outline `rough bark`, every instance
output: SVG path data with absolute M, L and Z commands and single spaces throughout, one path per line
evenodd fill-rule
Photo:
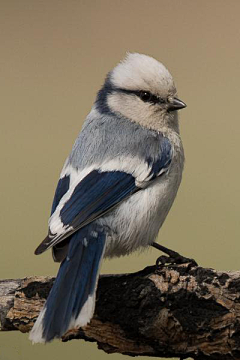
M 99 347 L 108 353 L 116 352 L 134 356 L 141 355 L 157 357 L 179 357 L 183 359 L 189 357 L 199 360 L 212 359 L 240 359 L 240 272 L 223 272 L 197 267 L 190 267 L 186 265 L 169 265 L 158 270 L 153 266 L 132 274 L 102 276 L 99 281 L 95 314 L 90 324 L 81 329 L 70 330 L 61 340 L 66 341 L 80 339 L 97 342 Z M 50 291 L 54 278 L 48 277 L 32 277 L 23 279 L 0 281 L 0 331 L 17 330 L 28 332 L 31 328 Z

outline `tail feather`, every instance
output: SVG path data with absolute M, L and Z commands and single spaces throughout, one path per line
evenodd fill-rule
M 95 305 L 95 295 L 100 263 L 103 255 L 105 243 L 105 235 L 102 230 L 91 224 L 82 229 L 78 230 L 72 237 L 69 244 L 68 255 L 62 263 L 52 289 L 46 303 L 37 320 L 30 334 L 30 339 L 34 342 L 47 342 L 60 337 L 69 329 L 74 327 L 86 325 L 90 320 L 93 314 Z

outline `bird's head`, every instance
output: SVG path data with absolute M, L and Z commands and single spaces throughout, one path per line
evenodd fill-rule
M 186 104 L 176 97 L 176 88 L 172 77 L 168 70 L 159 62 L 153 58 L 146 55 L 135 53 L 129 53 L 108 75 L 104 85 L 98 94 L 96 104 L 100 112 L 104 113 L 116 113 L 144 126 L 151 129 L 160 130 L 164 127 L 171 127 L 178 130 L 177 110 L 186 107 Z

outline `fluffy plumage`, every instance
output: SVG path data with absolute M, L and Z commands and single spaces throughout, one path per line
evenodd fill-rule
M 153 243 L 161 226 L 165 219 L 176 195 L 181 180 L 184 160 L 183 150 L 179 134 L 177 110 L 187 106 L 176 97 L 176 89 L 171 75 L 163 65 L 149 56 L 138 54 L 128 54 L 126 58 L 109 73 L 92 109 L 86 120 L 61 173 L 53 202 L 48 235 L 35 251 L 37 255 L 52 247 L 54 260 L 62 262 L 55 282 L 44 308 L 35 324 L 30 336 L 32 342 L 46 342 L 61 336 L 70 328 L 76 326 L 83 326 L 90 321 L 94 310 L 94 301 L 100 263 L 103 256 L 111 257 L 124 255 Z

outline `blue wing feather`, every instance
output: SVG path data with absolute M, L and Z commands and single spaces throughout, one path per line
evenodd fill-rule
M 94 170 L 83 179 L 76 187 L 70 199 L 64 205 L 60 213 L 60 217 L 63 224 L 72 226 L 74 228 L 78 228 L 87 220 L 95 218 L 101 214 L 106 212 L 107 210 L 123 200 L 127 196 L 137 189 L 135 182 L 135 178 L 131 175 L 124 172 L 117 171 L 107 172 L 101 172 Z
M 152 179 L 156 178 L 162 172 L 167 170 L 171 162 L 172 158 L 172 147 L 170 141 L 165 137 L 161 136 L 160 147 L 160 151 L 157 158 L 149 157 L 147 158 L 147 162 L 151 168 L 151 173 L 150 171 L 151 179 Z
M 61 199 L 69 189 L 70 180 L 70 176 L 69 175 L 65 175 L 64 177 L 59 179 L 57 187 L 55 193 L 54 197 L 51 211 L 51 215 L 53 214 Z
M 128 196 L 139 189 L 135 183 L 135 178 L 130 174 L 120 171 L 101 172 L 97 170 L 93 170 L 84 178 L 79 183 L 75 188 L 69 200 L 64 205 L 60 212 L 60 217 L 62 224 L 72 228 L 71 232 L 64 232 L 56 239 L 54 235 L 49 234 L 38 247 L 35 251 L 35 254 L 39 254 L 68 237 L 77 230 L 90 223 L 116 205 Z

